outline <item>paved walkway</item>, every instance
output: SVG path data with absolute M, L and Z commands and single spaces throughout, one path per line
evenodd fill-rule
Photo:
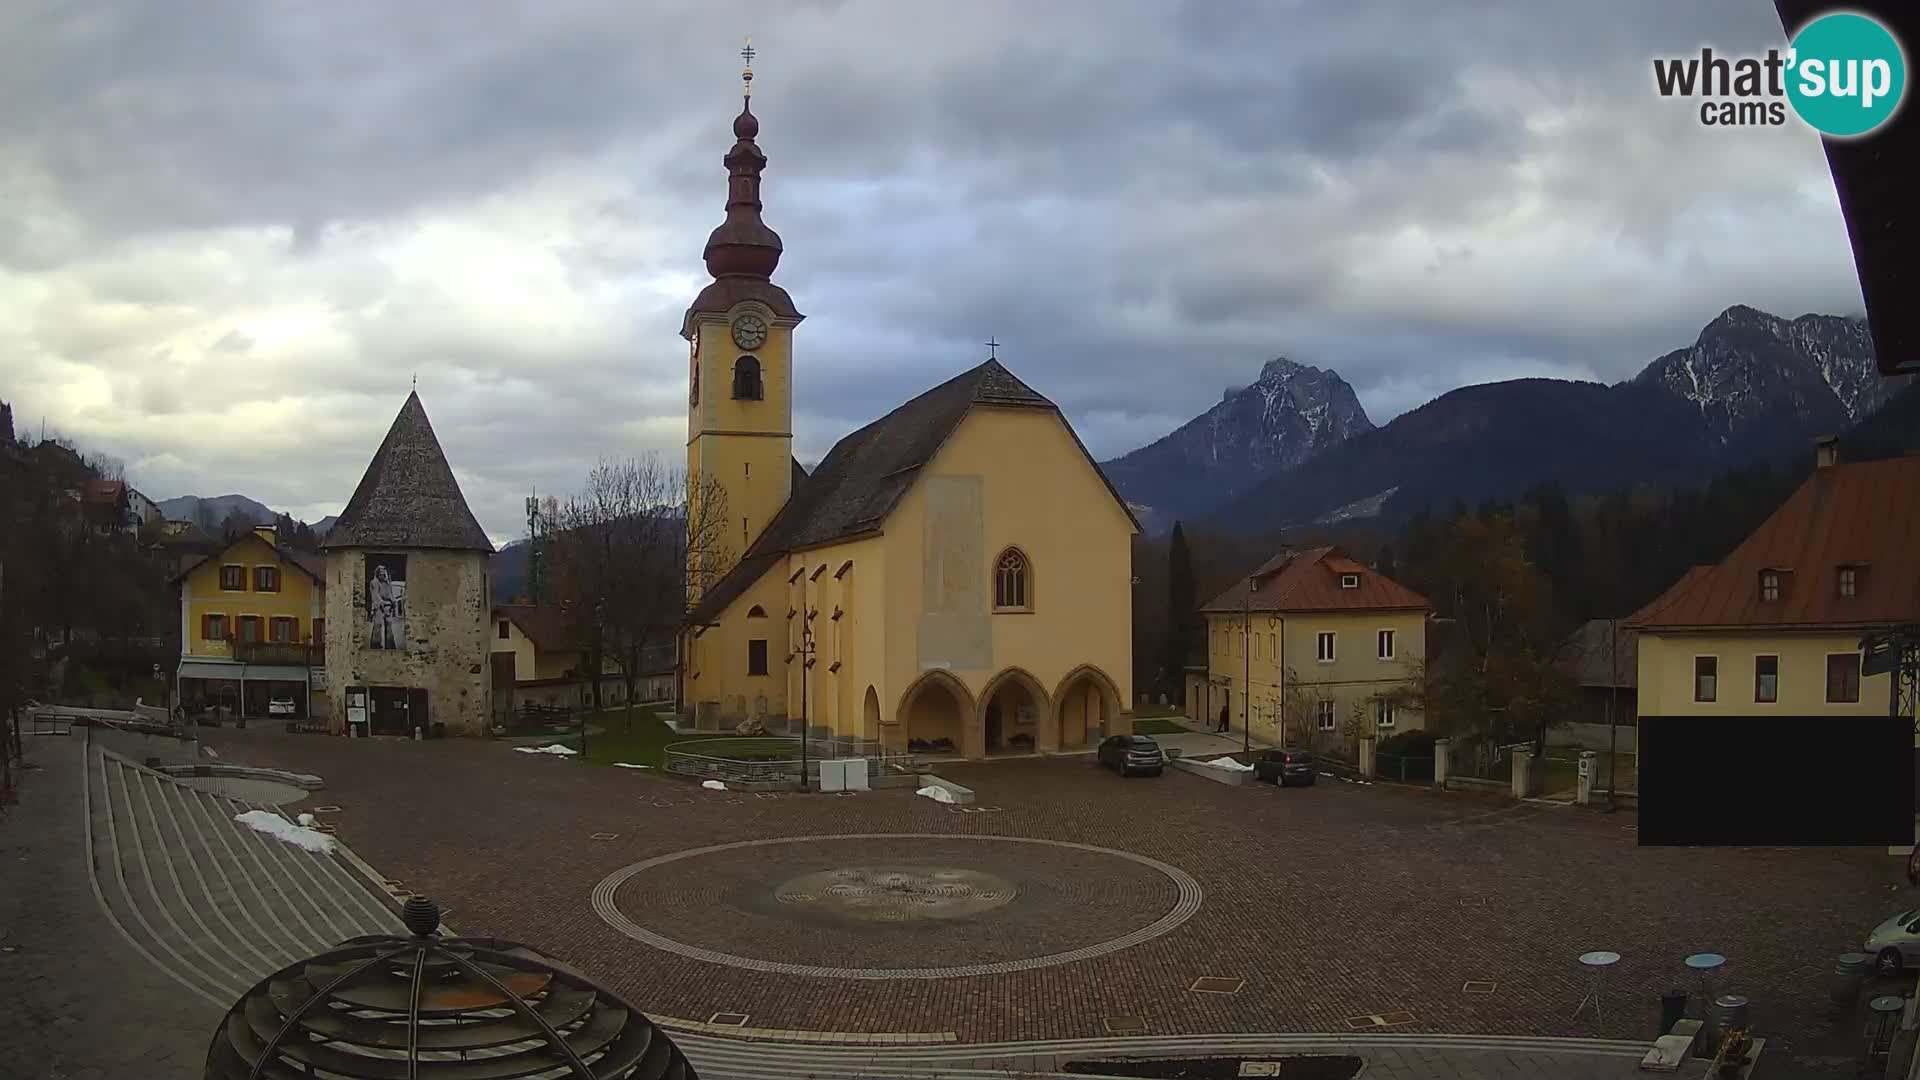
M 21 804 L 0 821 L 0 853 L 9 886 L 0 898 L 0 1078 L 195 1077 L 224 1003 L 265 972 L 352 934 L 394 930 L 391 910 L 349 865 L 299 851 L 231 823 L 237 805 L 105 755 L 84 756 L 81 737 L 35 739 Z M 1365 1058 L 1368 1078 L 1624 1080 L 1637 1075 L 1640 1041 L 1425 1032 L 1168 1034 L 965 1044 L 835 1045 L 796 1032 L 750 1041 L 662 1018 L 707 1080 L 767 1080 L 796 1077 L 1056 1077 L 1068 1061 L 1121 1057 L 1237 1055 L 1268 1060 L 1303 1054 L 1347 1053 Z M 528 766 L 500 747 L 398 745 L 416 779 L 421 757 L 431 756 L 444 786 L 467 755 L 500 756 L 520 783 L 515 813 L 541 804 L 542 776 L 559 785 L 639 794 L 683 790 L 667 781 L 549 762 Z M 546 931 L 523 936 L 618 982 L 628 959 L 598 948 L 560 916 L 561 898 L 542 895 L 537 904 Z M 836 833 L 887 807 L 943 815 L 905 796 L 896 800 L 744 799 L 732 808 L 781 815 L 833 812 Z M 1070 982 L 1055 979 L 1044 1001 L 1010 978 L 978 983 L 991 1011 L 1018 1010 L 1024 998 L 1041 1011 L 1058 1013 Z M 336 749 L 367 769 L 393 755 L 341 740 L 287 742 L 310 764 Z M 1762 1064 L 1761 1076 L 1830 1075 L 1790 1051 Z M 1110 973 L 1092 961 L 1072 974 L 1120 993 L 1119 971 L 1144 974 L 1137 956 Z M 225 759 L 265 765 L 276 740 L 234 739 Z M 344 759 L 332 762 L 344 786 L 313 801 L 371 797 Z M 516 846 L 524 837 L 489 831 L 511 864 L 540 862 Z M 1204 784 L 1165 786 L 1166 795 L 1219 800 L 1231 797 Z M 669 967 L 654 953 L 641 957 L 650 987 Z M 569 859 L 606 846 L 568 841 Z M 1071 776 L 1044 764 L 1029 767 L 1051 780 Z M 548 851 L 564 831 L 534 831 Z M 710 989 L 724 969 L 698 964 Z M 487 892 L 454 890 L 456 898 L 484 902 Z M 98 858 L 89 874 L 88 844 Z M 1143 797 L 1161 786 L 1138 786 Z
M 26 774 L 18 803 L 0 816 L 0 972 L 0 1077 L 39 1080 L 100 1080 L 135 1076 L 161 1078 L 200 1076 L 206 1046 L 224 1011 L 196 994 L 189 994 L 111 929 L 92 887 L 85 848 L 80 737 L 27 737 L 27 760 L 39 768 Z

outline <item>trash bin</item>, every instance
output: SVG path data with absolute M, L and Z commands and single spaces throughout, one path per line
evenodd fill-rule
M 1719 1032 L 1748 1028 L 1749 1002 L 1747 997 L 1735 994 L 1723 994 L 1714 999 L 1712 1006 L 1713 1028 Z
M 1684 990 L 1675 989 L 1662 994 L 1658 1035 L 1671 1034 L 1675 1024 L 1684 1017 L 1688 1000 L 1688 993 Z
M 1841 955 L 1838 959 L 1830 988 L 1830 998 L 1836 1004 L 1850 1007 L 1856 1003 L 1872 967 L 1873 957 L 1868 953 L 1850 952 Z

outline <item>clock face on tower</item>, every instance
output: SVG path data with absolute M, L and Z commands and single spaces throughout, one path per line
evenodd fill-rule
M 731 326 L 732 339 L 739 348 L 750 350 L 757 349 L 765 342 L 767 335 L 767 324 L 759 316 L 749 313 L 740 316 L 734 320 Z

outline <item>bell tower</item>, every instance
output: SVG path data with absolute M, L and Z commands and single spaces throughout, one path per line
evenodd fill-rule
M 743 108 L 732 124 L 736 141 L 723 159 L 729 177 L 724 221 L 709 235 L 703 257 L 712 280 L 687 309 L 681 334 L 689 343 L 688 475 L 694 487 L 689 500 L 724 498 L 725 506 L 689 507 L 707 526 L 728 563 L 742 556 L 792 494 L 792 334 L 803 318 L 784 289 L 770 281 L 782 255 L 782 240 L 761 220 L 761 175 L 768 160 L 755 143 L 760 121 L 751 113 L 752 45 L 743 48 Z M 696 591 L 711 574 L 689 565 Z M 690 562 L 697 564 L 704 555 L 689 548 Z

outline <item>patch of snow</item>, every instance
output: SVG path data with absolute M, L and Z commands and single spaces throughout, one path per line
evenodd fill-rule
M 917 790 L 916 794 L 930 799 L 938 803 L 951 804 L 955 802 L 954 794 L 946 788 L 936 785 L 928 785 Z
M 316 853 L 329 854 L 334 850 L 335 840 L 326 834 L 295 824 L 276 814 L 262 810 L 253 810 L 238 814 L 233 819 L 256 830 Z
M 647 765 L 623 762 L 616 762 L 612 764 L 616 767 L 632 769 L 647 769 L 651 767 Z
M 1244 764 L 1229 756 L 1223 756 L 1200 763 L 1211 767 L 1235 771 L 1252 771 L 1254 766 L 1250 764 Z
M 1354 519 L 1371 518 L 1379 516 L 1385 504 L 1399 489 L 1399 484 L 1372 495 L 1362 498 L 1328 512 L 1315 520 L 1315 524 L 1328 525 Z
M 518 752 L 532 754 L 549 754 L 563 756 L 573 756 L 579 754 L 576 749 L 558 743 L 540 747 L 530 747 L 522 746 L 513 748 Z
M 315 825 L 317 820 L 313 814 L 309 813 L 299 813 L 296 819 L 298 825 L 308 827 Z
M 728 789 L 723 782 L 716 780 L 707 780 L 702 782 L 702 787 L 706 789 L 723 791 Z
M 203 751 L 209 758 L 218 758 L 219 756 L 215 750 L 210 747 L 202 747 Z

